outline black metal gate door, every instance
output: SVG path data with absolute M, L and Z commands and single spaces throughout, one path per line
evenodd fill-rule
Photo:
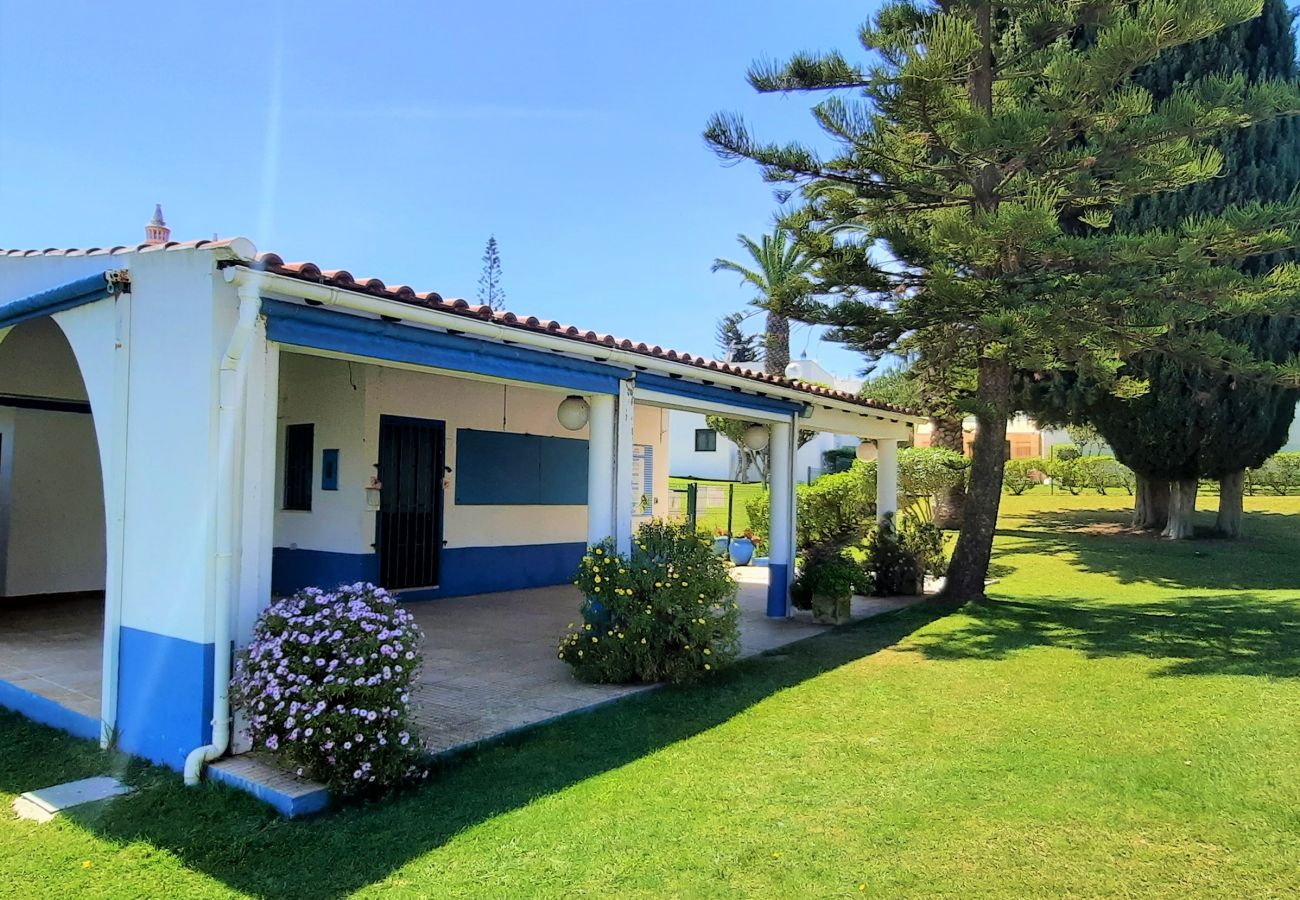
M 380 507 L 377 517 L 376 543 L 380 584 L 390 590 L 436 586 L 439 581 L 439 563 L 442 534 L 443 477 L 445 462 L 445 434 L 442 422 L 383 415 L 380 424 L 378 477 L 382 485 Z

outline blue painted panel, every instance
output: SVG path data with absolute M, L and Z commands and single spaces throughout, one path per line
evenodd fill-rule
M 540 464 L 539 468 L 540 490 L 540 503 L 546 505 L 586 505 L 588 500 L 589 442 L 583 439 L 545 437 L 540 439 Z
M 214 645 L 198 643 L 124 626 L 120 632 L 117 738 L 118 746 L 126 752 L 178 770 L 182 769 L 188 752 L 211 741 Z
M 804 409 L 804 404 L 777 398 L 756 395 L 724 386 L 704 384 L 692 381 L 648 373 L 638 373 L 636 381 L 637 387 L 691 399 L 727 404 L 765 412 L 786 415 L 798 414 Z
M 586 440 L 458 428 L 456 440 L 455 497 L 457 505 L 585 505 L 587 501 L 588 444 Z
M 321 486 L 322 491 L 337 491 L 339 478 L 339 449 L 324 449 L 322 453 Z
M 587 545 L 582 542 L 498 547 L 444 548 L 441 557 L 441 585 L 436 588 L 401 591 L 400 595 L 403 600 L 422 600 L 564 584 L 571 583 Z M 305 586 L 329 587 L 355 581 L 375 581 L 379 565 L 375 554 L 352 554 L 276 548 L 273 558 L 273 591 L 277 594 L 291 593 Z M 353 574 L 339 577 L 344 572 Z
M 0 327 L 7 327 L 102 299 L 110 295 L 109 285 L 103 272 L 90 276 L 6 303 L 0 307 Z
M 98 741 L 100 737 L 100 721 L 67 708 L 54 701 L 4 681 L 0 679 L 0 705 L 19 713 L 35 721 L 67 732 L 79 738 Z
M 783 618 L 788 615 L 789 594 L 788 589 L 788 564 L 783 563 L 777 564 L 773 563 L 768 566 L 769 572 L 769 579 L 766 614 L 770 617 Z
M 354 354 L 374 358 L 553 386 L 586 393 L 618 393 L 620 379 L 631 375 L 630 370 L 606 364 L 513 345 L 506 345 L 464 335 L 451 334 L 264 298 L 262 307 L 268 318 L 267 337 L 277 342 Z
M 272 592 L 277 595 L 290 595 L 303 588 L 313 586 L 328 589 L 339 585 L 360 582 L 374 582 L 378 580 L 378 560 L 375 554 L 350 554 L 307 549 L 273 548 L 272 571 Z

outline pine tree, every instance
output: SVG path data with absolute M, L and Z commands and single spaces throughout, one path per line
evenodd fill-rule
M 1207 141 L 1225 131 L 1300 113 L 1300 87 L 1223 75 L 1196 79 L 1159 104 L 1129 76 L 1168 50 L 1258 16 L 1262 0 L 1068 0 L 1014 3 L 968 2 L 887 2 L 859 37 L 874 59 L 864 68 L 835 53 L 796 56 L 784 65 L 757 64 L 749 78 L 760 91 L 830 90 L 813 113 L 839 149 L 829 160 L 804 146 L 759 143 L 737 117 L 715 115 L 705 135 L 722 157 L 755 159 L 768 179 L 792 185 L 779 199 L 800 193 L 804 205 L 786 221 L 819 264 L 820 289 L 838 292 L 837 302 L 806 301 L 798 315 L 831 326 L 848 344 L 875 353 L 896 350 L 903 337 L 937 334 L 974 373 L 972 407 L 978 423 L 969 494 L 943 600 L 958 602 L 983 596 L 998 511 L 1014 370 L 1075 371 L 1117 396 L 1141 395 L 1148 386 L 1118 373 L 1125 359 L 1141 348 L 1186 358 L 1214 360 L 1244 377 L 1298 378 L 1300 367 L 1261 363 L 1243 346 L 1170 327 L 1232 314 L 1287 313 L 1300 283 L 1300 268 L 1282 265 L 1260 279 L 1219 262 L 1274 252 L 1295 245 L 1300 205 L 1258 204 L 1181 223 L 1175 230 L 1112 230 L 1114 209 L 1140 196 L 1186 188 L 1219 175 L 1223 158 Z M 871 250 L 879 241 L 889 245 L 891 264 L 877 266 Z
M 495 311 L 504 309 L 506 295 L 501 283 L 502 274 L 498 243 L 494 235 L 489 237 L 483 257 L 483 269 L 479 281 L 478 302 Z
M 1162 530 L 1168 538 L 1190 537 L 1199 477 L 1220 480 L 1218 531 L 1228 537 L 1240 532 L 1244 468 L 1256 466 L 1281 447 L 1294 414 L 1298 393 L 1276 384 L 1236 378 L 1219 370 L 1180 365 L 1148 352 L 1126 361 L 1125 373 L 1150 383 L 1147 394 L 1133 402 L 1113 402 L 1093 389 L 1086 379 L 1063 376 L 1074 397 L 1036 385 L 1024 393 L 1033 413 L 1058 420 L 1072 416 L 1095 425 L 1138 476 L 1134 527 Z M 1300 119 L 1287 119 L 1226 133 L 1213 143 L 1224 155 L 1224 176 L 1163 195 L 1137 198 L 1117 211 L 1116 227 L 1131 230 L 1174 227 L 1187 216 L 1218 213 L 1236 203 L 1286 200 L 1300 182 Z M 1134 80 L 1159 100 L 1173 96 L 1178 86 L 1192 79 L 1221 72 L 1240 72 L 1249 82 L 1297 76 L 1292 16 L 1281 0 L 1265 0 L 1262 16 L 1198 42 L 1172 49 L 1135 74 Z M 1300 333 L 1294 320 L 1256 316 L 1230 318 L 1212 325 L 1219 334 L 1250 347 L 1257 356 L 1281 362 L 1300 350 Z M 1255 275 L 1298 257 L 1292 251 L 1241 260 L 1240 268 Z M 1042 402 L 1065 404 L 1055 409 L 1033 405 Z
M 745 318 L 744 313 L 734 312 L 725 315 L 719 319 L 716 327 L 715 336 L 721 360 L 738 364 L 762 361 L 762 353 L 757 345 L 758 335 L 745 334 L 741 326 Z

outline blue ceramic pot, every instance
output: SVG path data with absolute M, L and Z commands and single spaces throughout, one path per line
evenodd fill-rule
M 733 539 L 730 543 L 729 552 L 731 561 L 738 566 L 748 566 L 754 554 L 755 546 L 750 539 L 743 537 Z
M 715 538 L 712 546 L 715 554 L 719 556 L 727 556 L 730 540 L 729 536 L 723 535 Z

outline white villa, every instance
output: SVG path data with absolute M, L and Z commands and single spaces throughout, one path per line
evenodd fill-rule
M 793 542 L 796 429 L 802 427 L 877 443 L 882 514 L 896 494 L 896 450 L 921 419 L 844 393 L 536 318 L 500 312 L 258 251 L 246 238 L 174 243 L 158 215 L 144 245 L 80 250 L 0 250 L 0 608 L 60 623 L 59 634 L 91 634 L 95 665 L 80 674 L 95 708 L 34 675 L 17 679 L 6 647 L 22 647 L 23 632 L 11 630 L 0 644 L 0 705 L 197 777 L 206 763 L 231 752 L 232 715 L 228 691 L 233 652 L 248 640 L 257 614 L 272 596 L 304 587 L 370 579 L 414 603 L 568 582 L 586 545 L 612 537 L 626 550 L 639 520 L 665 511 L 672 411 L 748 419 L 766 433 L 772 462 L 772 540 L 767 615 L 787 616 Z M 38 648 L 45 661 L 77 659 L 72 646 Z

